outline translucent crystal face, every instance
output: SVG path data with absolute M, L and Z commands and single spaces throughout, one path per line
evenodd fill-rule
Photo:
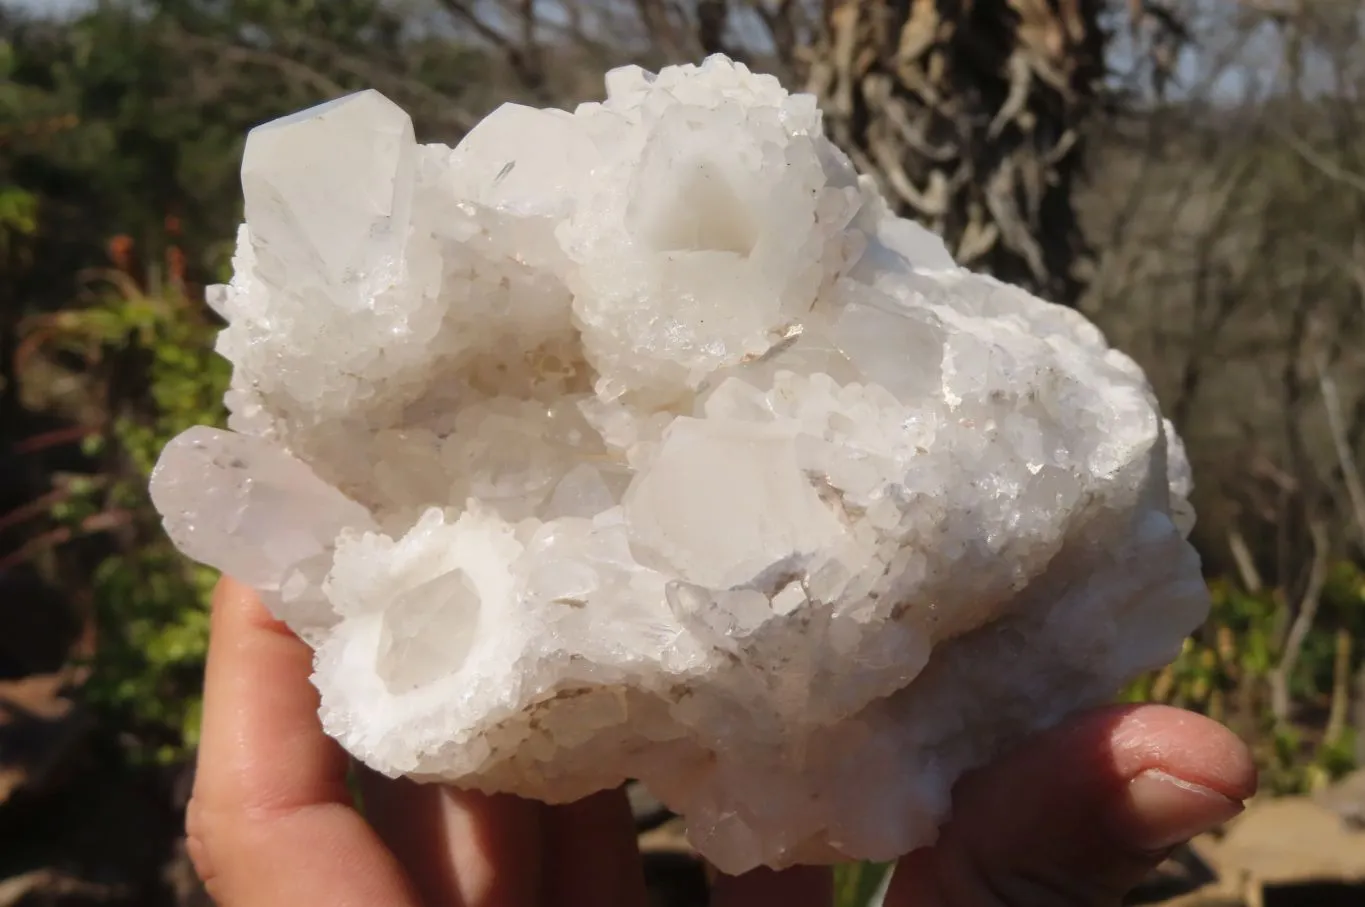
M 353 96 L 255 130 L 242 165 L 246 205 L 232 283 L 209 296 L 228 323 L 218 348 L 234 365 L 229 432 L 197 427 L 166 447 L 151 488 L 172 537 L 187 554 L 257 586 L 275 612 L 314 646 L 324 727 L 377 771 L 562 802 L 637 777 L 688 820 L 694 843 L 722 869 L 898 855 L 933 839 L 955 778 L 1024 735 L 1109 695 L 1124 679 L 1169 659 L 1206 610 L 1197 559 L 1189 545 L 1188 466 L 1141 373 L 1081 316 L 957 267 L 939 239 L 891 213 L 876 191 L 822 135 L 815 103 L 718 56 L 697 67 L 609 73 L 607 101 L 566 112 L 503 106 L 453 148 L 416 144 L 408 117 L 375 92 Z

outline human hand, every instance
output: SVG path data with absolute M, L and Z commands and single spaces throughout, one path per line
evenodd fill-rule
M 346 781 L 348 757 L 320 730 L 309 648 L 268 614 L 248 588 L 225 580 L 215 596 L 198 772 L 188 814 L 189 852 L 210 893 L 224 907 L 644 907 L 647 901 L 631 815 L 621 791 L 604 792 L 572 805 L 552 807 L 504 796 L 486 796 L 368 775 L 363 779 L 364 818 L 354 809 Z M 1173 846 L 1233 816 L 1255 789 L 1255 772 L 1247 749 L 1232 733 L 1208 719 L 1163 706 L 1098 709 L 1038 736 L 1005 760 L 965 778 L 954 791 L 954 816 L 936 844 L 903 858 L 896 871 L 886 907 L 1112 907 Z M 828 907 L 832 899 L 829 869 L 802 867 L 782 872 L 761 871 L 718 881 L 712 899 L 716 907 Z

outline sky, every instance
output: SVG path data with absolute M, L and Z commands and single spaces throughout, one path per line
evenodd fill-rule
M 1204 46 L 1205 54 L 1182 53 L 1176 68 L 1177 84 L 1172 87 L 1171 96 L 1174 100 L 1188 93 L 1202 95 L 1210 100 L 1235 103 L 1249 94 L 1259 93 L 1249 81 L 1250 72 L 1260 72 L 1268 77 L 1275 68 L 1272 62 L 1279 54 L 1278 45 L 1263 34 L 1240 54 L 1244 65 L 1228 67 L 1214 76 L 1202 70 L 1201 64 L 1207 62 L 1208 56 L 1218 56 L 1216 49 Z M 34 12 L 65 13 L 93 5 L 94 0 L 0 0 L 0 6 L 8 6 Z M 1217 27 L 1217 17 L 1229 15 L 1224 0 L 1193 0 L 1192 7 L 1213 21 L 1200 22 L 1205 41 L 1226 30 Z M 1117 70 L 1125 71 L 1134 51 L 1125 28 L 1120 27 L 1116 30 L 1116 38 L 1111 60 Z M 1259 68 L 1253 61 L 1256 57 L 1268 58 Z M 1255 44 L 1267 44 L 1271 46 L 1256 48 Z
M 66 12 L 74 9 L 78 9 L 89 4 L 89 0 L 5 0 L 4 5 L 8 5 L 31 11 L 58 12 Z

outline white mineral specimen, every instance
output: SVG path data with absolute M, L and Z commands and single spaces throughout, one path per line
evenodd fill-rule
M 378 94 L 364 92 L 255 130 L 242 166 L 246 206 L 232 282 L 210 298 L 227 322 L 218 350 L 234 364 L 230 432 L 195 428 L 167 446 L 151 494 L 183 551 L 258 587 L 278 614 L 314 646 L 324 725 L 353 753 L 379 771 L 562 802 L 636 777 L 687 819 L 694 844 L 724 870 L 898 855 L 934 839 L 956 777 L 1025 735 L 1106 697 L 1128 677 L 1168 661 L 1206 612 L 1197 558 L 1189 544 L 1188 465 L 1140 370 L 1080 315 L 956 266 L 939 238 L 891 214 L 876 191 L 823 136 L 816 103 L 719 56 L 702 65 L 608 74 L 608 99 L 567 112 L 502 106 L 454 148 L 416 144 L 408 116 Z

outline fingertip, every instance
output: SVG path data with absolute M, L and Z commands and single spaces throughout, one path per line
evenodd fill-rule
M 1241 803 L 1256 790 L 1256 772 L 1247 746 L 1224 726 L 1203 716 L 1161 705 L 1108 706 L 1080 714 L 1033 738 L 989 766 L 966 776 L 954 791 L 954 812 L 937 846 L 919 862 L 937 870 L 954 891 L 1023 890 L 1039 886 L 1058 892 L 1110 898 L 1120 895 L 1158 860 L 1162 850 L 1222 823 L 1241 810 Z M 899 897 L 925 878 L 922 870 L 900 879 Z
M 1159 770 L 1147 770 L 1129 782 L 1125 795 L 1109 806 L 1106 830 L 1123 849 L 1136 854 L 1161 854 L 1170 848 L 1224 824 L 1244 810 L 1241 802 L 1202 785 L 1194 784 Z
M 1126 707 L 1118 712 L 1109 734 L 1112 757 L 1119 774 L 1130 781 L 1147 771 L 1161 772 L 1193 785 L 1209 789 L 1234 801 L 1243 801 L 1256 794 L 1258 777 L 1253 755 L 1245 741 L 1224 725 L 1206 716 L 1169 706 L 1151 704 Z
M 234 634 L 242 629 L 263 630 L 280 634 L 303 645 L 284 622 L 275 618 L 263 602 L 258 591 L 224 574 L 218 581 L 211 597 L 211 614 L 212 628 L 222 633 Z
M 1032 797 L 1055 800 L 1059 795 L 1093 798 L 1107 790 L 1117 789 L 1146 771 L 1160 771 L 1240 801 L 1256 793 L 1258 775 L 1249 746 L 1227 727 L 1205 716 L 1163 704 L 1109 705 L 1081 713 L 1029 739 L 991 765 L 965 776 L 956 795 L 970 797 L 979 790 L 994 798 L 1008 788 L 1016 800 Z
M 258 596 L 252 588 L 225 574 L 220 576 L 214 588 L 211 602 L 213 611 L 218 614 L 225 610 L 246 607 L 259 602 Z
M 1105 809 L 1107 830 L 1118 844 L 1136 852 L 1157 853 L 1219 827 L 1243 811 L 1243 802 L 1256 793 L 1258 775 L 1249 746 L 1227 727 L 1205 716 L 1167 706 L 1149 705 L 1126 710 L 1110 735 L 1116 764 L 1127 784 Z

